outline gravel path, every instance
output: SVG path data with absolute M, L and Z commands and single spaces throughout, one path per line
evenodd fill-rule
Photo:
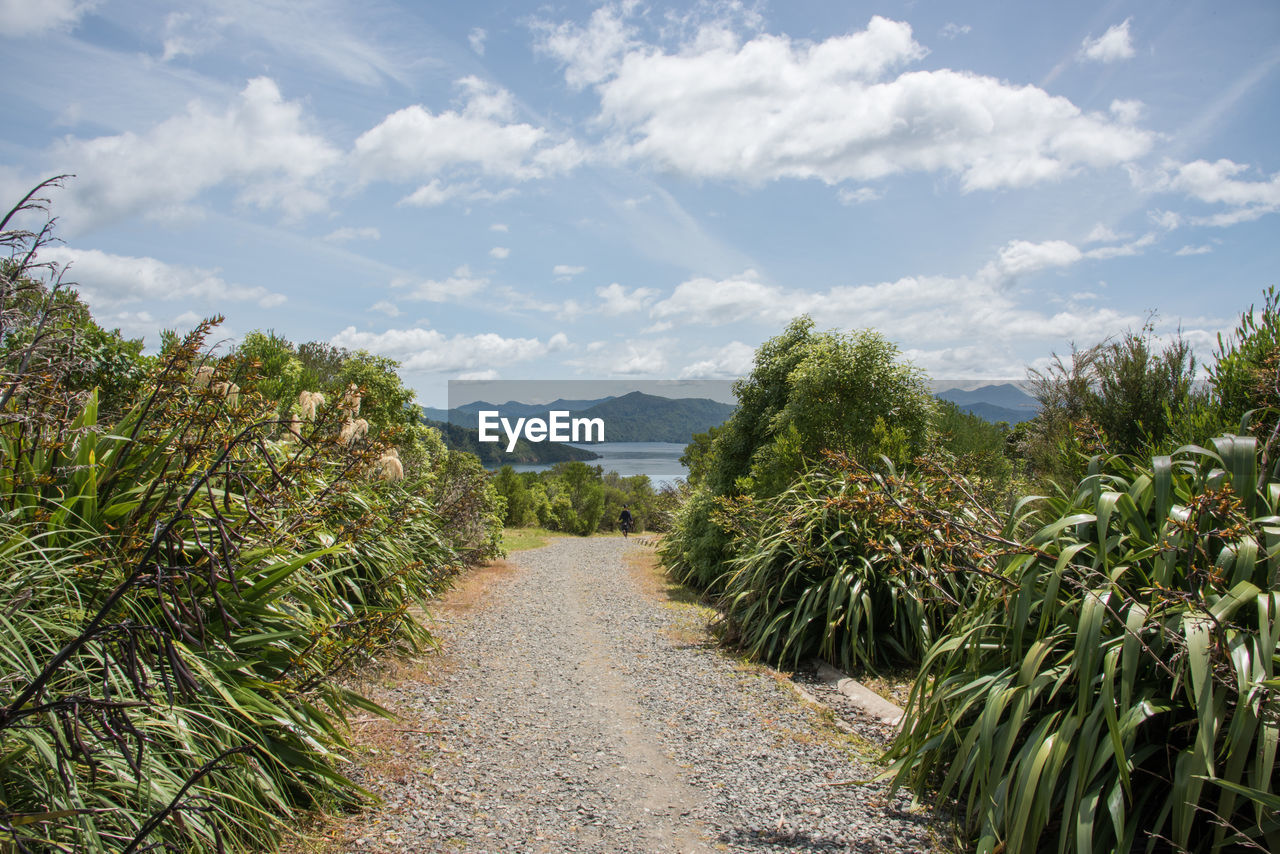
M 354 832 L 348 851 L 585 852 L 905 852 L 933 850 L 928 816 L 908 810 L 905 796 L 889 799 L 882 786 L 857 784 L 875 772 L 858 761 L 858 753 L 772 671 L 741 664 L 705 643 L 705 613 L 693 606 L 665 604 L 641 586 L 642 569 L 628 568 L 626 556 L 643 548 L 618 538 L 566 538 L 513 557 L 519 571 L 495 584 L 480 607 L 437 618 L 447 661 L 428 681 L 400 681 L 380 697 L 402 715 L 398 772 L 364 780 L 386 800 Z

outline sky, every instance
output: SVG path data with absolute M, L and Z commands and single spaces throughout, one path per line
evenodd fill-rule
M 155 344 L 161 328 L 188 329 L 204 316 L 225 315 L 218 336 L 229 345 L 254 328 L 395 357 L 423 404 L 444 406 L 448 379 L 732 378 L 749 370 L 754 349 L 804 312 L 822 329 L 877 329 L 936 380 L 1021 379 L 1052 357 L 1149 324 L 1164 338 L 1180 333 L 1204 360 L 1269 285 L 1280 284 L 1280 3 L 1259 2 L 820 2 L 560 3 L 295 0 L 1 0 L 0 199 L 8 208 L 42 178 L 75 173 L 51 198 L 61 240 L 41 257 L 64 265 L 101 324 Z

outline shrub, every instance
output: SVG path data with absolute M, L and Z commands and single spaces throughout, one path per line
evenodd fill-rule
M 733 531 L 732 554 L 723 577 L 713 586 L 745 649 L 768 661 L 792 666 L 818 654 L 850 670 L 916 663 L 968 595 L 976 565 L 985 557 L 987 544 L 962 532 L 972 531 L 982 516 L 966 483 L 938 465 L 924 461 L 909 474 L 876 473 L 846 456 L 831 455 L 778 496 L 758 501 L 748 498 L 726 503 L 719 524 Z
M 1280 712 L 1275 671 L 1280 630 L 1275 551 L 1280 538 L 1280 483 L 1259 474 L 1253 438 L 1223 437 L 1209 450 L 1191 447 L 1142 467 L 1116 457 L 1086 476 L 1068 496 L 1027 501 L 1020 508 L 1039 528 L 999 564 L 1000 583 L 987 584 L 927 654 L 915 685 L 904 729 L 890 751 L 895 784 L 958 798 L 960 824 L 982 852 L 1177 850 L 1216 851 L 1227 845 L 1280 851 L 1280 824 L 1276 817 Z

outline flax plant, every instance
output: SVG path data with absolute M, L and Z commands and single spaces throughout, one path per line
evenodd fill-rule
M 111 423 L 99 423 L 99 394 L 71 386 L 57 355 L 71 351 L 46 315 L 57 303 L 28 297 L 57 290 L 31 281 L 39 271 L 25 265 L 49 232 L 4 234 L 19 251 L 4 269 L 5 296 L 23 295 L 26 315 L 4 302 L 6 330 L 23 320 L 30 335 L 0 363 L 0 746 L 0 851 L 258 851 L 280 839 L 286 819 L 298 809 L 351 804 L 362 794 L 343 774 L 346 716 L 354 709 L 381 710 L 341 684 L 341 673 L 384 652 L 431 642 L 411 611 L 442 586 L 461 562 L 422 483 L 377 481 L 374 467 L 384 447 L 364 437 L 339 437 L 346 412 L 323 409 L 286 442 L 279 441 L 278 403 L 257 395 L 252 365 L 211 357 L 203 345 L 213 320 L 166 348 L 137 398 L 113 409 L 125 413 Z
M 959 824 L 978 852 L 1034 852 L 1280 850 L 1280 778 L 1276 764 L 1280 714 L 1275 668 L 1280 645 L 1280 483 L 1259 469 L 1254 439 L 1228 436 L 1138 465 L 1124 460 L 1095 461 L 1088 475 L 1067 495 L 1023 500 L 1013 521 L 1033 526 L 1020 551 L 995 561 L 1001 582 L 987 584 L 928 652 L 914 689 L 903 731 L 890 750 L 894 783 L 956 799 Z

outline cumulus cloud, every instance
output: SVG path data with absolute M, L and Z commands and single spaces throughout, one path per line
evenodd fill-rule
M 1234 210 L 1194 219 L 1197 224 L 1224 226 L 1257 219 L 1280 209 L 1280 173 L 1276 173 L 1263 180 L 1245 180 L 1241 176 L 1249 171 L 1249 166 L 1226 159 L 1220 159 L 1214 162 L 1202 160 L 1181 164 L 1166 162 L 1154 180 L 1153 189 L 1169 192 L 1181 192 L 1204 203 L 1226 205 Z
M 580 274 L 585 271 L 586 267 L 564 264 L 559 264 L 554 266 L 553 273 L 557 278 L 570 278 Z
M 1076 168 L 1121 165 L 1145 154 L 1152 144 L 1151 134 L 1097 113 L 1085 113 L 1068 100 L 1032 86 L 1017 86 L 989 77 L 949 70 L 900 71 L 926 53 L 907 24 L 875 16 L 864 30 L 814 43 L 765 33 L 744 40 L 726 25 L 709 24 L 674 51 L 638 41 L 626 20 L 626 10 L 610 5 L 597 10 L 584 28 L 571 24 L 544 27 L 539 47 L 562 62 L 569 85 L 593 87 L 600 100 L 599 121 L 614 131 L 609 145 L 622 156 L 693 177 L 736 180 L 754 184 L 785 178 L 815 178 L 831 184 L 864 182 L 903 172 L 940 172 L 958 175 L 965 190 L 1021 187 L 1059 178 Z
M 565 360 L 567 365 L 590 371 L 599 375 L 630 376 L 662 374 L 668 367 L 668 353 L 672 350 L 674 343 L 671 339 L 631 339 L 618 343 L 592 342 L 586 348 L 589 358 Z
M 823 326 L 878 329 L 894 340 L 909 340 L 941 375 L 958 376 L 952 358 L 975 365 L 1020 364 L 1013 351 L 1017 342 L 1068 341 L 1091 342 L 1142 324 L 1144 318 L 1102 305 L 1090 293 L 1061 297 L 1058 287 L 1039 287 L 1033 274 L 1065 269 L 1088 260 L 1114 254 L 1135 254 L 1156 239 L 1151 234 L 1129 242 L 1083 252 L 1067 241 L 1010 241 L 973 274 L 957 276 L 911 276 L 875 284 L 839 286 L 820 291 L 787 288 L 763 281 L 753 270 L 727 279 L 695 278 L 677 285 L 668 296 L 652 305 L 650 316 L 663 326 L 690 324 L 714 326 L 737 322 L 752 322 L 773 330 L 799 314 L 809 314 Z M 707 370 L 713 357 L 705 356 L 694 363 Z M 977 345 L 982 354 L 964 350 Z
M 757 271 L 748 270 L 738 276 L 720 280 L 705 277 L 697 277 L 679 284 L 670 296 L 654 305 L 650 314 L 655 318 L 718 325 L 752 319 L 764 322 L 775 322 L 805 312 L 804 308 L 793 310 L 786 307 L 789 296 L 803 299 L 803 293 L 789 295 L 776 286 L 761 283 Z
M 477 26 L 469 32 L 468 39 L 469 43 L 473 51 L 478 55 L 483 56 L 485 52 L 485 43 L 487 36 L 486 30 Z
M 309 128 L 300 103 L 286 101 L 275 83 L 267 78 L 256 78 L 229 104 L 220 110 L 196 101 L 182 114 L 171 118 L 142 133 L 130 133 L 86 139 L 66 138 L 55 147 L 54 158 L 79 176 L 68 188 L 74 223 L 96 223 L 146 211 L 169 210 L 195 201 L 202 192 L 225 182 L 239 186 L 239 201 L 263 209 L 276 209 L 291 217 L 325 209 L 326 192 L 321 185 L 324 172 L 340 161 L 341 153 Z
M 754 348 L 735 340 L 685 367 L 679 374 L 679 379 L 723 379 L 740 377 L 749 373 L 753 365 L 754 355 Z
M 355 240 L 379 240 L 381 236 L 379 229 L 375 227 L 341 227 L 324 236 L 325 241 L 337 243 L 343 243 Z
M 1103 35 L 1096 38 L 1087 37 L 1083 40 L 1079 56 L 1083 60 L 1107 63 L 1132 58 L 1135 54 L 1129 29 L 1132 18 L 1128 18 L 1121 23 L 1110 27 Z
M 970 25 L 958 25 L 953 22 L 949 22 L 942 27 L 939 33 L 943 38 L 954 39 L 962 35 L 966 35 L 971 32 L 972 28 Z
M 357 172 L 366 180 L 431 180 L 406 201 L 415 204 L 437 204 L 449 197 L 440 177 L 461 170 L 475 170 L 485 175 L 520 181 L 544 177 L 572 170 L 582 159 L 582 152 L 572 139 L 556 142 L 545 129 L 514 121 L 514 100 L 508 91 L 470 76 L 458 82 L 467 99 L 464 108 L 434 113 L 420 104 L 397 110 L 356 140 L 352 157 Z
M 996 280 L 1001 281 L 1053 267 L 1064 267 L 1072 265 L 1081 259 L 1082 253 L 1076 246 L 1065 241 L 1057 240 L 1036 243 L 1020 240 L 1015 240 L 1010 242 L 1000 250 L 996 260 L 984 268 L 983 274 Z
M 568 345 L 563 333 L 558 333 L 545 343 L 535 338 L 508 338 L 495 333 L 445 335 L 437 330 L 425 328 L 395 329 L 378 333 L 360 331 L 349 325 L 330 340 L 333 345 L 350 349 L 362 349 L 399 360 L 405 370 L 435 373 L 460 371 L 477 372 L 531 360 Z
M 400 308 L 392 302 L 386 300 L 377 302 L 370 307 L 369 311 L 376 311 L 384 314 L 392 318 L 400 316 L 402 312 Z
M 1084 239 L 1084 243 L 1113 242 L 1124 239 L 1125 235 L 1116 232 L 1108 226 L 1102 223 L 1098 223 L 1094 227 Z
M 78 291 L 95 310 L 118 311 L 121 307 L 140 301 L 196 300 L 215 305 L 229 301 L 252 302 L 266 309 L 285 302 L 285 296 L 257 286 L 244 286 L 227 282 L 213 270 L 169 264 L 150 257 L 131 257 L 63 246 L 50 246 L 41 250 L 40 261 L 70 266 L 66 280 L 76 283 Z
M 602 313 L 608 316 L 616 316 L 632 312 L 643 311 L 659 294 L 655 289 L 640 287 L 628 292 L 626 288 L 616 282 L 607 286 L 595 288 L 595 293 L 602 301 L 600 309 Z
M 493 259 L 502 260 L 508 258 L 511 251 L 508 247 L 494 247 L 489 250 L 489 254 Z
M 452 276 L 442 279 L 421 280 L 408 278 L 396 278 L 391 284 L 393 288 L 407 288 L 406 298 L 431 302 L 445 302 L 458 301 L 484 290 L 489 284 L 489 279 L 474 275 L 468 265 L 462 265 L 455 269 Z
M 98 5 L 98 0 L 0 0 L 0 31 L 10 37 L 27 36 L 53 30 L 73 27 L 85 13 Z

